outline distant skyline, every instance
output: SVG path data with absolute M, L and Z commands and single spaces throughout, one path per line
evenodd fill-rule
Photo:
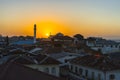
M 37 24 L 37 37 L 47 37 L 48 34 L 56 34 L 57 32 L 61 32 L 65 34 L 66 35 L 73 36 L 73 35 L 78 33 L 83 35 L 86 37 L 90 36 L 103 37 L 109 39 L 120 39 L 120 0 L 0 0 L 0 34 L 5 35 L 13 36 L 16 35 L 16 36 L 23 35 L 29 35 L 33 36 L 33 30 L 34 24 Z

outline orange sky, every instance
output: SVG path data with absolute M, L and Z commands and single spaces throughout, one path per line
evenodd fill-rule
M 45 0 L 47 1 L 39 0 L 1 0 L 0 3 L 0 12 L 1 10 L 0 17 L 0 34 L 5 35 L 13 36 L 16 35 L 33 35 L 33 28 L 34 24 L 37 24 L 37 37 L 48 37 L 45 35 L 50 33 L 53 34 L 53 35 L 59 32 L 61 32 L 65 34 L 65 35 L 69 35 L 72 36 L 77 33 L 83 34 L 86 37 L 91 36 L 95 36 L 108 38 L 113 39 L 118 39 L 120 36 L 120 4 L 119 6 L 120 1 L 112 0 L 105 0 L 107 1 L 102 0 L 98 1 L 94 0 L 88 1 L 90 0 L 79 0 L 81 1 L 75 0 L 70 0 L 72 1 L 64 0 Z

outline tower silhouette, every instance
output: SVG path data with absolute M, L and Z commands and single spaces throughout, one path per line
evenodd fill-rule
M 34 43 L 36 43 L 36 24 L 34 24 Z

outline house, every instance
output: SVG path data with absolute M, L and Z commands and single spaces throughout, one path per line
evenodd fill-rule
M 0 35 L 0 47 L 5 47 L 7 45 L 8 41 L 7 42 L 8 37 L 4 37 Z
M 104 55 L 105 54 L 116 52 L 119 52 L 120 50 L 120 44 L 117 42 L 110 40 L 106 40 L 101 38 L 91 37 L 86 40 L 86 45 L 92 49 L 97 51 L 101 51 Z
M 68 51 L 68 50 L 62 48 L 56 47 L 52 48 L 46 48 L 48 49 L 44 50 L 44 54 L 45 54 L 61 62 L 63 66 L 64 63 L 65 65 L 69 63 L 67 62 L 72 59 L 80 56 L 84 56 L 86 54 L 80 54 Z M 70 47 L 70 49 L 71 49 L 71 48 Z
M 3 57 L 0 61 L 2 64 L 9 62 L 14 62 L 20 64 L 22 64 L 33 69 L 37 69 L 39 71 L 45 72 L 52 75 L 59 77 L 59 66 L 60 62 L 46 55 L 42 55 L 40 54 L 36 55 L 22 51 L 18 50 L 19 51 L 14 51 L 9 53 L 9 55 Z
M 7 64 L 0 65 L 0 80 L 62 80 L 62 79 L 55 76 L 50 75 L 46 73 L 33 69 L 30 68 L 20 64 L 9 62 L 10 63 L 5 63 Z
M 75 80 L 80 80 L 82 78 L 89 80 L 119 80 L 120 78 L 120 66 L 119 64 L 115 64 L 109 57 L 98 55 L 86 55 L 88 56 L 79 57 L 71 60 L 69 66 L 69 74 L 70 78 L 77 79 Z
M 59 64 L 62 64 L 60 62 L 50 57 L 45 55 L 40 55 L 40 54 L 36 56 L 34 56 L 34 58 L 37 62 L 37 64 L 34 64 L 30 65 L 32 64 L 25 65 L 34 69 L 36 69 L 40 71 L 45 72 L 52 75 L 59 77 L 60 75 L 59 68 Z

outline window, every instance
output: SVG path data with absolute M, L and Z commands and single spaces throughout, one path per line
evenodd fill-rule
M 94 80 L 94 72 L 92 72 L 92 77 L 91 75 L 92 79 L 93 80 Z
M 98 80 L 101 80 L 101 74 L 99 72 L 98 76 Z
M 83 71 L 80 67 L 79 72 L 79 74 L 82 75 Z
M 111 74 L 110 76 L 110 80 L 115 80 L 115 75 Z
M 52 74 L 56 74 L 56 68 L 54 67 L 52 67 L 52 72 L 51 70 Z
M 85 75 L 87 78 L 88 74 L 88 70 L 85 70 Z
M 77 68 L 76 66 L 75 68 L 75 72 L 78 73 Z
M 44 68 L 44 72 L 49 73 L 49 68 Z
M 73 70 L 73 66 L 71 64 L 71 70 Z

